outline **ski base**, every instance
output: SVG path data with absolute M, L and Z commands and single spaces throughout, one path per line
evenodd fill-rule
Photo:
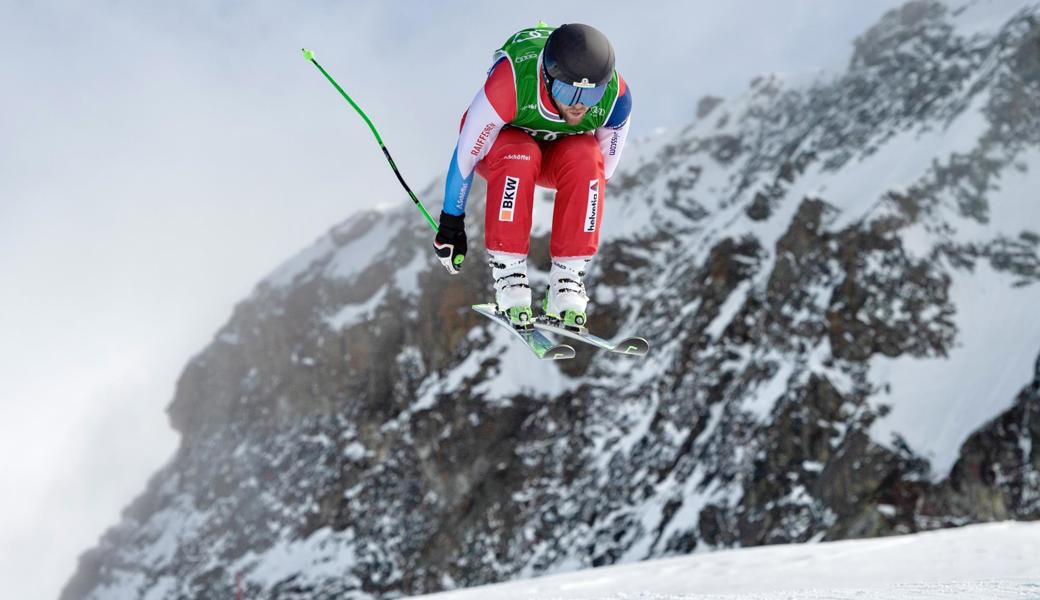
M 577 331 L 547 320 L 543 317 L 537 317 L 534 324 L 536 329 L 571 338 L 611 352 L 635 356 L 645 356 L 649 350 L 649 343 L 646 339 L 634 336 L 625 338 L 616 343 L 611 342 L 587 332 L 587 330 Z
M 573 358 L 575 354 L 575 349 L 567 344 L 557 344 L 535 328 L 524 330 L 517 330 L 501 313 L 497 312 L 496 304 L 480 304 L 471 306 L 475 311 L 500 324 L 526 343 L 538 359 L 551 360 L 561 360 Z

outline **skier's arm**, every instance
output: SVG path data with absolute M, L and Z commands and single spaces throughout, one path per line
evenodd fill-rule
M 612 176 L 619 162 L 631 122 L 630 116 L 632 103 L 631 89 L 619 75 L 620 88 L 618 97 L 607 120 L 604 125 L 596 129 L 595 134 L 604 158 L 605 177 L 608 181 Z
M 508 59 L 502 59 L 493 66 L 484 85 L 474 98 L 464 116 L 460 134 L 449 168 L 438 232 L 434 242 L 434 248 L 439 260 L 451 274 L 458 274 L 468 248 L 464 224 L 465 209 L 475 169 L 478 162 L 484 158 L 504 125 L 516 117 L 516 94 L 512 66 Z
M 464 116 L 459 138 L 449 166 L 444 196 L 443 211 L 448 214 L 458 216 L 464 215 L 475 168 L 478 162 L 484 158 L 504 125 L 516 117 L 516 95 L 511 64 L 508 59 L 502 59 L 492 68 L 484 85 L 474 98 Z

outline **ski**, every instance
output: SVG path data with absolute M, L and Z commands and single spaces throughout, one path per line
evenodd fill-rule
M 645 356 L 649 350 L 649 344 L 646 339 L 634 336 L 624 338 L 615 344 L 585 331 L 575 331 L 547 321 L 540 317 L 535 320 L 535 328 L 541 330 L 571 338 L 611 352 L 635 356 Z
M 496 311 L 496 304 L 479 304 L 471 306 L 474 310 L 503 326 L 525 342 L 532 351 L 538 358 L 548 360 L 556 360 L 569 359 L 575 356 L 574 348 L 565 344 L 556 344 L 541 332 L 534 328 L 527 330 L 519 330 L 513 327 L 506 318 Z

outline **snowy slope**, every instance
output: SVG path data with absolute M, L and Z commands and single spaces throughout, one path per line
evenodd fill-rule
M 930 598 L 969 600 L 1040 599 L 1040 523 L 1001 523 L 878 539 L 766 547 L 716 552 L 591 570 L 423 596 L 427 600 L 596 600 L 621 599 L 660 600 L 790 600 L 803 599 L 896 600 Z

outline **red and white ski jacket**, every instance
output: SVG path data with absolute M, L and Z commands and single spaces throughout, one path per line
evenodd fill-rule
M 475 168 L 478 162 L 483 159 L 501 131 L 516 115 L 517 95 L 511 67 L 507 58 L 503 58 L 492 67 L 483 87 L 477 93 L 463 117 L 460 135 L 449 168 L 445 190 L 443 209 L 447 214 L 458 215 L 464 214 Z M 631 108 L 631 90 L 619 73 L 619 84 L 618 97 L 611 112 L 603 126 L 594 131 L 604 158 L 605 176 L 608 182 L 617 167 L 629 129 Z M 558 115 L 541 78 L 539 78 L 539 100 L 546 111 Z

